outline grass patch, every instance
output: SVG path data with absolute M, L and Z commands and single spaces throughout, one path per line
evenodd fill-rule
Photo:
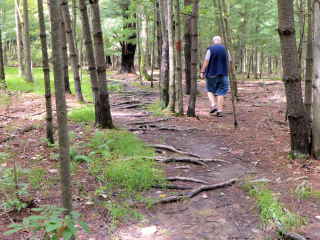
M 73 109 L 68 113 L 68 118 L 72 119 L 74 122 L 78 122 L 83 123 L 83 122 L 94 123 L 95 119 L 95 110 L 93 105 L 89 105 L 87 106 L 83 106 L 79 108 Z
M 268 188 L 268 184 L 264 183 L 251 183 L 247 181 L 244 186 L 245 190 L 249 191 L 249 196 L 257 199 L 256 203 L 257 203 L 258 207 L 256 208 L 260 210 L 261 228 L 265 224 L 269 224 L 274 225 L 275 218 L 279 221 L 284 229 L 289 230 L 297 227 L 304 223 L 304 219 L 300 218 L 299 213 L 291 213 L 287 210 L 285 208 L 284 204 L 280 202 L 277 198 L 275 193 L 274 193 Z
M 168 109 L 164 109 L 161 107 L 160 100 L 156 100 L 151 104 L 149 105 L 148 110 L 149 111 L 153 113 L 153 115 L 158 116 L 156 117 L 164 116 L 166 117 L 170 115 L 170 111 Z

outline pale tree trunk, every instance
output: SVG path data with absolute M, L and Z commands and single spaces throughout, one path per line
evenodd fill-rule
M 156 2 L 157 22 L 157 49 L 158 55 L 157 60 L 159 69 L 161 68 L 161 64 L 162 48 L 162 41 L 161 26 L 160 13 L 159 6 L 159 2 L 154 1 Z
M 85 100 L 84 99 L 82 93 L 80 79 L 78 65 L 77 58 L 77 54 L 76 50 L 72 31 L 71 22 L 68 4 L 68 0 L 59 0 L 61 1 L 61 5 L 63 16 L 62 16 L 64 20 L 67 36 L 68 47 L 70 55 L 71 66 L 74 80 L 75 93 L 77 101 L 81 102 Z
M 79 52 L 78 56 L 79 56 L 78 60 L 79 72 L 80 78 L 80 82 L 82 85 L 82 81 L 83 77 L 82 74 L 83 58 L 83 36 L 82 33 L 79 41 Z
M 147 17 L 145 14 L 145 9 L 143 6 L 141 13 L 141 44 L 139 45 L 140 53 L 140 72 L 141 76 L 143 79 L 144 80 L 150 81 L 151 79 L 149 75 L 148 74 L 147 68 L 148 64 L 147 58 L 148 56 L 147 52 L 148 46 L 148 26 Z
M 53 119 L 52 108 L 51 92 L 50 77 L 50 72 L 48 55 L 47 46 L 47 37 L 46 33 L 44 17 L 43 10 L 43 4 L 42 0 L 38 0 L 38 11 L 39 19 L 40 35 L 42 51 L 43 66 L 44 78 L 45 89 L 46 109 L 46 131 L 47 139 L 52 145 L 54 142 Z
M 109 96 L 107 84 L 106 66 L 105 61 L 105 57 L 103 41 L 103 35 L 101 27 L 100 12 L 98 0 L 90 0 L 91 10 L 92 33 L 94 42 L 95 60 L 99 86 L 99 93 L 101 104 L 100 112 L 101 116 L 100 118 L 101 120 L 99 124 L 101 128 L 110 128 L 108 129 L 114 128 L 111 115 L 109 100 Z
M 95 112 L 95 124 L 100 124 L 101 120 L 100 118 L 101 116 L 100 112 L 101 104 L 99 93 L 99 84 L 98 84 L 96 68 L 94 53 L 92 42 L 90 27 L 87 8 L 86 0 L 79 0 L 79 9 L 81 14 L 82 26 L 82 34 L 84 38 L 84 42 L 86 47 L 86 51 L 88 67 L 90 76 L 91 86 L 93 96 Z
M 65 27 L 65 23 L 63 17 L 61 17 L 61 42 L 62 50 L 63 64 L 64 78 L 65 92 L 69 94 L 71 94 L 70 84 L 69 79 L 69 71 L 68 73 L 69 68 L 69 64 L 67 44 L 67 40 Z M 62 16 L 62 10 L 60 7 L 60 16 Z
M 237 83 L 236 77 L 235 66 L 235 60 L 233 48 L 232 36 L 230 20 L 230 1 L 228 0 L 228 10 L 226 10 L 225 1 L 223 0 L 223 5 L 224 11 L 227 16 L 226 20 L 225 18 L 226 32 L 228 44 L 228 50 L 230 54 L 231 59 L 232 59 L 229 65 L 229 74 L 230 84 L 233 84 L 234 96 L 237 100 L 238 96 Z
M 52 49 L 53 69 L 55 90 L 56 104 L 58 127 L 59 150 L 60 166 L 61 189 L 62 201 L 62 207 L 68 209 L 64 212 L 64 216 L 69 215 L 73 209 L 72 202 L 72 187 L 71 183 L 70 162 L 70 150 L 68 132 L 68 126 L 67 111 L 63 79 L 62 50 L 60 39 L 61 39 L 61 27 L 60 4 L 59 0 L 50 0 L 51 28 Z
M 31 57 L 30 40 L 29 26 L 28 11 L 28 4 L 27 0 L 23 0 L 23 12 L 24 28 L 23 26 L 24 32 L 23 36 L 24 38 L 24 46 L 25 64 L 26 78 L 27 82 L 33 82 L 32 69 Z
M 2 42 L 2 31 L 0 27 L 0 89 L 2 89 L 6 88 L 5 76 L 4 67 L 3 55 Z
M 153 24 L 153 34 L 152 51 L 152 57 L 151 74 L 151 88 L 155 87 L 153 85 L 153 75 L 154 75 L 153 73 L 155 65 L 155 46 L 156 30 L 156 8 L 157 10 L 156 5 L 156 1 L 154 1 L 154 11 L 153 15 L 154 19 Z
M 176 72 L 177 92 L 177 112 L 179 116 L 183 116 L 184 115 L 183 108 L 183 99 L 182 78 L 182 69 L 181 48 L 181 38 L 180 17 L 180 5 L 179 0 L 174 0 L 174 6 L 175 26 L 176 46 L 175 57 L 176 55 Z
M 314 35 L 313 58 L 313 63 L 314 61 L 313 68 L 314 84 L 313 93 L 313 123 L 312 132 L 313 148 L 314 154 L 316 159 L 320 160 L 320 51 L 319 47 L 320 39 L 320 2 L 315 2 L 313 11 L 314 11 L 313 17 L 314 31 Z
M 21 18 L 18 6 L 18 0 L 15 0 L 15 14 L 16 30 L 17 48 L 18 61 L 19 71 L 19 77 L 22 77 L 23 75 L 23 66 L 22 49 L 21 41 L 20 28 L 20 20 Z
M 166 108 L 168 106 L 169 102 L 169 54 L 168 31 L 168 22 L 167 9 L 163 7 L 168 5 L 167 4 L 167 0 L 160 0 L 160 12 L 162 9 L 163 19 L 162 32 L 165 34 L 162 34 L 163 40 L 162 50 L 161 69 L 160 90 L 160 105 L 162 109 Z
M 198 19 L 198 0 L 193 0 L 192 3 L 193 4 L 192 11 L 192 25 L 191 29 L 192 29 L 191 33 L 192 37 L 191 50 L 191 89 L 187 114 L 188 117 L 196 117 L 195 109 L 196 105 L 197 85 L 197 75 L 198 49 Z
M 258 77 L 258 38 L 255 38 L 254 46 L 253 61 L 253 71 L 254 79 L 257 79 Z M 257 37 L 258 35 L 258 25 L 256 25 L 255 33 Z
M 260 79 L 262 79 L 263 75 L 263 70 L 264 60 L 263 49 L 261 53 L 260 66 Z
M 312 32 L 312 18 L 313 20 L 312 13 L 312 7 L 311 0 L 308 0 L 308 25 L 307 46 L 306 65 L 305 86 L 305 96 L 304 103 L 306 115 L 306 118 L 309 130 L 309 132 L 312 124 L 311 112 L 312 94 L 312 89 L 313 63 L 313 59 Z
M 188 96 L 190 94 L 191 88 L 191 44 L 192 40 L 191 33 L 191 28 L 192 16 L 191 16 L 187 14 L 184 16 L 185 30 L 184 38 L 185 40 L 184 50 L 185 64 L 185 82 L 186 80 L 185 88 L 185 92 Z M 184 7 L 187 7 L 191 5 L 192 4 L 192 0 L 184 0 Z
M 222 36 L 222 32 L 221 28 L 222 29 L 221 25 L 221 21 L 219 15 L 218 8 L 216 0 L 213 0 L 214 5 L 215 9 L 215 17 L 216 23 L 218 27 L 218 36 Z
M 167 9 L 166 9 L 168 13 L 168 32 L 169 52 L 169 100 L 168 109 L 173 112 L 175 111 L 175 70 L 174 65 L 175 67 L 174 60 L 174 41 L 173 12 L 173 0 L 168 0 Z
M 293 2 L 292 0 L 278 0 L 278 12 L 279 24 L 278 31 L 280 38 L 282 60 L 283 72 L 283 81 L 285 85 L 287 104 L 287 115 L 289 120 L 291 141 L 291 153 L 302 153 L 306 154 L 309 153 L 309 146 L 307 122 L 306 121 L 302 98 L 301 77 L 298 67 L 297 60 L 297 53 L 295 31 L 294 21 Z
M 305 31 L 304 4 L 304 0 L 300 0 L 297 0 L 296 4 L 298 9 L 298 14 L 300 33 L 300 39 L 298 59 L 298 65 L 301 71 L 303 78 L 305 77 L 305 70 L 306 64 L 305 60 L 306 56 L 306 42 Z M 299 1 L 300 1 L 300 5 L 299 2 Z

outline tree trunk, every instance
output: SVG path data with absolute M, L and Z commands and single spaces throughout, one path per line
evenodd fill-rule
M 81 14 L 82 26 L 82 34 L 84 38 L 84 42 L 86 47 L 86 51 L 88 67 L 90 76 L 91 86 L 93 96 L 95 112 L 95 124 L 98 124 L 97 125 L 101 123 L 101 114 L 98 114 L 102 111 L 100 110 L 101 106 L 101 102 L 99 94 L 99 86 L 97 77 L 96 66 L 94 55 L 94 52 L 92 42 L 90 27 L 88 15 L 87 8 L 86 0 L 79 0 L 79 9 Z
M 157 60 L 159 69 L 161 68 L 161 64 L 162 48 L 162 43 L 161 26 L 160 14 L 159 7 L 159 3 L 155 1 L 156 3 L 157 19 L 157 47 L 158 55 Z
M 96 66 L 99 86 L 99 93 L 101 104 L 100 112 L 101 118 L 100 127 L 105 128 L 110 128 L 108 129 L 114 128 L 112 121 L 111 113 L 110 109 L 109 98 L 107 83 L 106 67 L 103 40 L 103 35 L 101 27 L 100 12 L 98 1 L 100 0 L 91 0 L 90 2 L 91 8 L 92 35 L 93 35 Z
M 47 41 L 45 25 L 43 10 L 43 4 L 42 0 L 38 0 L 38 9 L 39 21 L 40 35 L 42 51 L 43 66 L 44 78 L 45 89 L 46 109 L 46 124 L 47 122 L 46 129 L 47 139 L 52 145 L 54 142 L 53 119 L 52 108 L 51 92 L 50 77 L 50 72 L 48 55 L 47 46 Z
M 301 76 L 298 68 L 297 59 L 297 53 L 294 22 L 293 1 L 291 0 L 278 0 L 278 12 L 279 24 L 278 31 L 280 38 L 282 60 L 283 72 L 283 80 L 285 87 L 287 102 L 287 115 L 289 120 L 291 140 L 291 153 L 309 153 L 308 129 L 302 100 L 301 81 Z
M 69 94 L 71 94 L 72 93 L 70 88 L 69 75 L 68 67 L 69 67 L 68 61 L 68 57 L 67 40 L 66 36 L 65 23 L 63 17 L 62 17 L 61 18 L 61 42 L 62 50 L 63 64 L 64 78 L 65 92 Z M 60 7 L 60 15 L 62 16 L 62 9 Z
M 313 124 L 312 133 L 313 147 L 315 158 L 319 160 L 320 158 L 320 69 L 319 65 L 320 61 L 320 52 L 319 48 L 320 38 L 320 22 L 319 24 L 320 16 L 320 3 L 316 1 L 313 9 L 314 13 L 313 15 L 314 19 L 313 23 L 314 25 L 314 35 L 313 58 L 313 63 L 314 61 L 313 68 L 314 83 L 313 92 Z
M 71 183 L 70 162 L 70 150 L 68 132 L 68 126 L 67 111 L 63 79 L 62 51 L 61 42 L 60 44 L 61 34 L 61 26 L 60 5 L 59 0 L 50 0 L 51 27 L 52 45 L 53 71 L 54 76 L 56 104 L 58 125 L 59 148 L 60 168 L 61 188 L 62 200 L 62 207 L 68 209 L 64 212 L 64 216 L 69 215 L 73 208 L 72 203 L 72 187 Z
M 27 82 L 33 82 L 32 69 L 31 57 L 30 40 L 29 26 L 28 11 L 28 4 L 27 0 L 23 0 L 23 9 L 24 31 L 23 38 L 24 36 L 24 46 L 25 64 L 26 78 Z
M 72 31 L 71 22 L 68 4 L 68 0 L 61 0 L 61 6 L 66 29 L 68 46 L 70 55 L 71 65 L 74 81 L 75 93 L 77 101 L 81 102 L 85 100 L 84 99 L 82 93 L 80 79 L 78 65 L 77 58 L 77 54 L 75 46 L 75 44 Z
M 234 85 L 233 86 L 234 94 L 234 98 L 237 99 L 238 97 L 237 82 L 235 68 L 235 61 L 233 47 L 232 36 L 230 20 L 230 1 L 228 0 L 228 10 L 226 10 L 225 1 L 223 0 L 223 3 L 224 11 L 227 16 L 227 17 L 225 20 L 226 30 L 228 45 L 227 47 L 230 54 L 231 59 L 232 59 L 229 65 L 230 66 L 229 71 L 230 75 L 229 73 L 230 84 Z
M 175 28 L 176 44 L 175 42 L 176 48 L 175 54 L 176 58 L 176 72 L 177 92 L 177 112 L 179 116 L 183 116 L 184 115 L 183 108 L 183 99 L 182 78 L 182 73 L 181 52 L 181 38 L 180 17 L 180 5 L 179 0 L 174 0 L 174 4 Z
M 140 64 L 141 70 L 140 68 L 140 73 L 142 76 L 143 80 L 151 81 L 151 77 L 148 74 L 147 65 L 148 67 L 148 59 L 147 61 L 148 55 L 148 28 L 148 24 L 147 20 L 148 16 L 146 15 L 144 7 L 143 8 L 141 14 L 141 44 L 139 47 L 141 51 L 140 52 Z
M 5 77 L 4 66 L 3 57 L 2 40 L 2 31 L 0 27 L 0 89 L 8 88 L 6 86 Z
M 160 0 L 160 11 L 163 10 L 162 12 L 163 16 L 163 21 L 162 32 L 166 33 L 162 35 L 163 39 L 162 52 L 161 66 L 161 70 L 160 89 L 160 105 L 162 109 L 166 108 L 168 106 L 169 102 L 169 54 L 168 31 L 168 19 L 167 12 L 168 14 L 166 7 L 165 9 L 162 7 L 167 6 L 167 0 Z
M 253 61 L 253 71 L 254 79 L 257 79 L 258 77 L 258 38 L 255 38 L 254 46 Z M 257 37 L 258 35 L 258 25 L 256 25 L 255 33 Z
M 156 33 L 155 35 L 156 31 L 156 1 L 154 1 L 154 7 L 153 18 L 154 16 L 153 25 L 153 33 L 152 50 L 152 57 L 151 74 L 151 88 L 153 88 L 154 87 L 153 82 L 153 77 L 154 73 L 153 75 L 155 64 L 155 43 Z
M 305 85 L 305 94 L 304 105 L 306 114 L 306 118 L 308 126 L 309 132 L 311 127 L 312 122 L 311 113 L 312 93 L 312 86 L 313 66 L 313 59 L 312 32 L 312 18 L 313 20 L 312 13 L 312 9 L 311 0 L 308 0 L 308 25 L 307 46 L 306 66 Z
M 262 79 L 263 75 L 263 70 L 264 60 L 263 49 L 261 53 L 260 69 L 260 79 Z
M 168 32 L 169 52 L 169 100 L 168 109 L 173 112 L 175 111 L 175 73 L 174 52 L 174 36 L 173 15 L 173 0 L 168 0 L 167 8 L 166 9 L 168 13 Z
M 193 0 L 192 3 L 193 4 L 192 11 L 192 29 L 191 33 L 192 37 L 191 52 L 191 89 L 187 114 L 188 117 L 194 117 L 196 116 L 195 111 L 196 104 L 197 86 L 197 75 L 198 49 L 198 19 L 198 0 Z
M 16 30 L 17 48 L 18 61 L 19 71 L 19 77 L 22 77 L 23 75 L 23 67 L 22 50 L 21 37 L 20 33 L 20 29 L 21 25 L 20 24 L 19 15 L 18 0 L 15 0 L 15 14 Z
M 305 61 L 306 55 L 306 42 L 305 31 L 305 27 L 304 0 L 300 0 L 300 4 L 299 5 L 299 0 L 297 0 L 298 15 L 300 32 L 300 39 L 298 59 L 298 65 L 303 78 L 305 78 L 305 69 L 306 65 Z
M 192 40 L 191 33 L 191 28 L 192 16 L 191 16 L 187 14 L 184 16 L 185 28 L 185 32 L 184 36 L 185 42 L 184 48 L 185 66 L 185 82 L 186 80 L 185 88 L 185 92 L 188 96 L 190 94 L 191 88 L 191 44 Z M 185 0 L 184 3 L 184 7 L 187 7 L 191 5 L 192 4 L 192 0 Z

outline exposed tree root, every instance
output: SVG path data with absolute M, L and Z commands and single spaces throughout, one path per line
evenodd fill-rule
M 155 160 L 163 163 L 176 162 L 186 162 L 193 163 L 199 165 L 200 165 L 206 168 L 207 166 L 199 161 L 202 159 L 200 159 L 198 160 L 190 158 L 174 158 L 170 157 L 168 158 L 155 158 Z
M 171 146 L 159 144 L 154 144 L 149 146 L 152 146 L 150 147 L 159 148 L 166 149 L 171 151 L 187 155 L 193 156 L 199 158 L 201 157 L 197 154 L 195 154 L 179 150 Z
M 172 196 L 165 198 L 159 200 L 155 202 L 155 204 L 166 203 L 192 198 L 198 194 L 203 191 L 213 190 L 215 189 L 224 187 L 232 184 L 239 180 L 237 179 L 231 179 L 231 180 L 219 184 L 204 186 L 199 186 L 189 193 L 185 195 L 177 196 Z
M 269 112 L 268 111 L 269 117 L 271 122 L 273 122 L 284 125 L 288 125 L 288 122 L 286 121 L 275 120 L 272 116 L 273 115 Z
M 126 109 L 137 108 L 142 107 L 142 104 L 132 104 L 134 105 L 130 105 L 121 107 L 116 107 L 114 108 L 121 109 Z
M 217 159 L 200 159 L 198 160 L 202 161 L 206 163 L 213 162 L 218 162 L 231 164 L 231 162 L 223 160 Z
M 134 104 L 141 103 L 141 101 L 137 100 L 130 100 L 132 101 L 128 101 L 116 103 L 115 103 L 110 106 L 118 106 L 128 104 Z
M 167 180 L 170 181 L 186 181 L 200 183 L 207 184 L 209 185 L 210 183 L 197 179 L 185 177 L 168 177 Z
M 304 238 L 304 237 L 300 235 L 295 233 L 291 233 L 284 230 L 279 222 L 280 221 L 276 221 L 276 227 L 279 233 L 283 238 L 285 240 L 306 240 L 306 238 Z
M 174 118 L 172 117 L 168 118 L 158 119 L 157 120 L 151 121 L 135 122 L 129 123 L 124 125 L 124 126 L 133 125 L 141 125 L 153 123 L 158 122 L 168 121 L 169 120 Z
M 152 187 L 157 188 L 172 189 L 181 190 L 192 189 L 195 187 L 193 186 L 194 187 L 190 186 L 181 186 L 170 184 L 155 184 L 153 185 L 152 186 Z
M 8 118 L 18 118 L 20 117 L 11 116 L 0 114 L 0 116 Z

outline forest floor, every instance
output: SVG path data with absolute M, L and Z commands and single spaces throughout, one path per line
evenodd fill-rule
M 240 179 L 237 182 L 214 190 L 204 191 L 189 199 L 176 202 L 157 204 L 151 209 L 142 204 L 137 204 L 137 211 L 143 215 L 143 221 L 132 220 L 120 224 L 116 230 L 110 231 L 103 209 L 89 203 L 87 199 L 77 198 L 74 202 L 74 209 L 86 216 L 85 221 L 91 228 L 92 234 L 88 235 L 82 229 L 79 233 L 79 239 L 101 240 L 106 239 L 185 240 L 270 239 L 282 239 L 277 232 L 273 223 L 261 224 L 257 199 L 251 196 L 243 187 L 246 181 L 256 179 L 269 179 L 268 187 L 290 213 L 299 214 L 304 220 L 300 226 L 291 230 L 313 240 L 320 239 L 320 218 L 319 199 L 311 196 L 304 198 L 294 193 L 298 185 L 304 181 L 305 175 L 315 191 L 320 189 L 320 179 L 318 162 L 312 158 L 308 158 L 289 160 L 287 156 L 290 150 L 290 136 L 288 123 L 284 122 L 286 107 L 284 85 L 280 80 L 266 80 L 266 92 L 261 80 L 249 80 L 238 84 L 239 101 L 235 102 L 237 125 L 235 128 L 230 92 L 226 97 L 222 117 L 217 117 L 215 113 L 209 115 L 210 106 L 205 91 L 205 81 L 198 81 L 199 94 L 197 98 L 196 109 L 197 118 L 185 117 L 155 117 L 144 108 L 111 108 L 114 125 L 120 129 L 128 129 L 145 142 L 152 144 L 164 144 L 198 156 L 203 159 L 215 159 L 220 161 L 205 163 L 205 166 L 182 162 L 161 163 L 168 177 L 185 177 L 202 180 L 210 184 L 222 183 L 235 178 Z M 58 174 L 52 171 L 59 162 L 50 159 L 50 149 L 38 139 L 45 138 L 45 124 L 44 119 L 45 109 L 44 98 L 28 93 L 21 93 L 14 96 L 9 109 L 0 108 L 0 152 L 7 147 L 16 153 L 15 162 L 25 168 L 30 168 L 40 156 L 41 165 L 47 169 L 47 179 L 56 179 Z M 150 89 L 150 83 L 132 85 L 136 76 L 126 75 L 112 75 L 108 78 L 125 84 L 125 91 L 110 94 L 110 104 L 136 100 L 146 105 L 159 98 L 159 88 Z M 0 213 L 0 239 L 23 239 L 20 234 L 2 235 L 7 230 L 6 226 L 12 222 L 19 222 L 31 213 L 28 209 L 18 212 Z M 76 181 L 80 181 L 86 192 L 94 194 L 96 183 L 83 164 L 79 166 L 78 173 L 71 178 L 74 185 L 74 195 L 77 196 Z M 39 204 L 61 204 L 59 184 L 50 188 L 48 192 L 35 191 L 33 196 Z M 145 196 L 151 196 L 157 199 L 185 194 L 192 190 L 152 189 L 145 192 Z M 159 148 L 158 156 L 180 157 L 185 155 Z M 80 106 L 73 96 L 67 96 L 68 109 Z M 83 130 L 80 124 L 70 124 L 69 129 L 78 133 Z M 197 186 L 201 184 L 176 181 L 175 184 L 183 186 Z M 140 124 L 140 129 L 132 123 L 150 121 L 152 125 Z M 189 97 L 184 95 L 184 109 L 186 114 Z M 26 128 L 36 124 L 42 126 L 26 131 Z M 6 165 L 13 164 L 11 159 Z

